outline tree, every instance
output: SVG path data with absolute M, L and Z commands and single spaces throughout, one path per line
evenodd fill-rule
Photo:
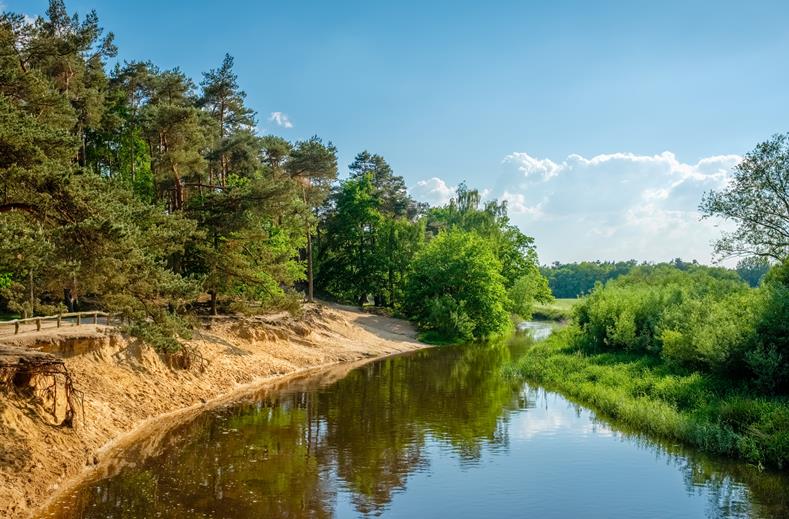
M 501 264 L 501 272 L 504 277 L 506 287 L 510 288 L 519 278 L 533 270 L 537 265 L 537 257 L 533 238 L 526 235 L 518 228 L 510 223 L 506 203 L 493 200 L 483 203 L 481 195 L 478 190 L 468 188 L 465 184 L 461 184 L 447 206 L 431 210 L 428 215 L 428 228 L 435 232 L 445 229 L 458 229 L 476 233 L 489 241 L 493 251 Z
M 743 255 L 753 255 L 783 261 L 789 257 L 789 133 L 775 135 L 769 140 L 759 144 L 734 168 L 732 179 L 724 189 L 706 193 L 699 207 L 706 217 L 718 217 L 735 222 L 738 228 L 731 232 L 725 232 L 715 245 L 715 250 L 721 257 Z
M 296 180 L 301 192 L 301 199 L 304 205 L 303 210 L 306 239 L 307 285 L 307 300 L 312 302 L 314 297 L 312 229 L 315 225 L 316 213 L 319 207 L 323 205 L 330 192 L 331 185 L 337 178 L 337 164 L 336 149 L 331 142 L 325 145 L 316 135 L 307 140 L 298 142 L 290 152 L 286 165 L 286 169 L 291 179 Z
M 205 160 L 201 152 L 206 142 L 206 128 L 200 110 L 196 108 L 192 82 L 180 71 L 175 69 L 156 74 L 151 80 L 149 100 L 142 111 L 144 131 L 151 155 L 151 162 L 158 188 L 160 194 L 169 194 L 169 205 L 171 210 L 176 211 L 183 208 L 185 200 L 184 184 L 188 179 L 199 180 L 204 170 Z
M 507 296 L 500 263 L 493 252 L 489 242 L 475 233 L 458 230 L 440 232 L 416 257 L 405 291 L 405 312 L 423 331 L 432 333 L 433 337 L 452 340 L 467 340 L 475 338 L 483 338 L 505 331 L 510 325 L 509 317 L 505 307 Z
M 417 214 L 418 206 L 414 200 L 408 195 L 405 182 L 402 176 L 395 175 L 391 167 L 381 155 L 371 154 L 365 150 L 357 155 L 349 167 L 351 178 L 360 178 L 366 175 L 370 175 L 371 179 L 381 212 L 390 216 L 414 218 Z
M 240 89 L 237 80 L 237 76 L 233 71 L 234 58 L 227 53 L 220 67 L 203 74 L 201 85 L 203 89 L 199 105 L 207 110 L 216 121 L 218 132 L 214 139 L 214 154 L 218 162 L 218 172 L 213 171 L 217 168 L 212 167 L 208 179 L 209 183 L 213 183 L 216 178 L 221 186 L 225 186 L 230 169 L 228 156 L 246 141 L 232 138 L 239 132 L 243 132 L 249 135 L 255 123 L 254 111 L 244 105 L 246 93 Z
M 324 219 L 318 257 L 320 277 L 319 286 L 342 300 L 363 303 L 366 299 L 368 294 L 377 292 L 384 280 L 383 258 L 378 254 L 379 230 L 384 218 L 378 208 L 378 203 L 371 175 L 367 174 L 361 177 L 350 178 L 341 183 L 338 189 L 332 196 L 332 207 L 329 213 Z
M 541 268 L 541 272 L 547 279 L 553 295 L 558 298 L 575 298 L 589 293 L 598 282 L 603 283 L 627 273 L 638 264 L 634 259 L 629 261 L 619 262 L 583 261 L 585 262 L 562 264 L 556 261 L 550 266 Z
M 519 277 L 508 291 L 508 297 L 510 302 L 509 310 L 516 315 L 523 319 L 531 319 L 533 307 L 535 302 L 548 303 L 552 301 L 553 297 L 546 278 L 540 272 L 537 266 L 533 265 L 527 272 Z
M 35 69 L 51 80 L 52 84 L 73 107 L 76 119 L 70 131 L 78 140 L 77 162 L 83 167 L 86 162 L 86 136 L 88 131 L 99 124 L 104 108 L 104 94 L 106 87 L 106 77 L 104 69 L 104 59 L 114 57 L 117 53 L 112 32 L 103 37 L 103 29 L 99 26 L 96 11 L 90 11 L 81 22 L 76 14 L 70 16 L 62 0 L 50 0 L 45 17 L 39 17 L 22 32 L 17 32 L 19 42 L 25 42 L 16 49 L 23 69 Z
M 763 257 L 755 256 L 744 258 L 737 263 L 736 270 L 740 277 L 752 287 L 757 287 L 770 269 L 770 264 L 769 260 Z

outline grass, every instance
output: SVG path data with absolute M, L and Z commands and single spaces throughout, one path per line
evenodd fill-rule
M 549 320 L 560 321 L 569 320 L 573 306 L 580 300 L 576 298 L 556 298 L 553 302 L 546 304 L 536 304 L 533 311 L 533 318 L 537 320 Z
M 739 458 L 761 466 L 770 466 L 782 469 L 789 468 L 789 399 L 755 394 L 724 379 L 672 367 L 656 357 L 622 353 L 585 354 L 570 346 L 569 335 L 574 332 L 571 326 L 532 348 L 513 368 L 518 374 L 528 380 L 558 391 L 628 428 L 660 438 L 685 444 L 707 452 Z

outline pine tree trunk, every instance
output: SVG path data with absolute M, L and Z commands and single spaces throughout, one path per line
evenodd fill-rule
M 308 223 L 307 228 L 307 260 L 308 266 L 307 270 L 308 278 L 308 291 L 307 298 L 308 302 L 313 302 L 314 298 L 313 270 L 313 260 L 312 241 L 310 229 Z
M 33 272 L 32 267 L 29 271 L 29 292 L 30 312 L 31 312 L 30 316 L 32 317 L 34 313 L 34 291 Z

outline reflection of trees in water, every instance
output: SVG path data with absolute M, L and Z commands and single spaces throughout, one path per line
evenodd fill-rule
M 509 360 L 507 348 L 502 344 L 448 349 L 438 354 L 431 352 L 388 359 L 353 372 L 330 390 L 320 395 L 321 414 L 326 417 L 328 426 L 327 441 L 335 452 L 338 475 L 353 493 L 353 501 L 359 512 L 366 513 L 381 510 L 391 501 L 392 494 L 404 487 L 408 474 L 428 463 L 422 452 L 428 435 L 451 445 L 463 462 L 474 462 L 479 459 L 484 444 L 506 444 L 506 428 L 501 424 L 502 412 L 508 406 L 517 407 L 517 387 L 502 378 L 500 367 Z
M 657 442 L 642 435 L 625 432 L 619 432 L 641 448 L 654 453 L 681 472 L 688 493 L 705 492 L 708 498 L 707 517 L 716 519 L 763 518 L 778 518 L 789 517 L 789 496 L 786 492 L 789 482 L 788 475 L 761 470 L 755 466 L 735 461 L 730 461 L 715 457 L 674 444 Z
M 501 368 L 528 346 L 528 339 L 523 342 L 440 349 L 392 358 L 364 366 L 331 386 L 322 389 L 263 395 L 256 403 L 236 406 L 202 416 L 173 432 L 162 444 L 162 452 L 76 496 L 62 516 L 73 517 L 239 517 L 331 517 L 339 489 L 348 489 L 355 509 L 362 514 L 380 513 L 391 501 L 394 494 L 405 488 L 409 474 L 428 467 L 425 447 L 434 439 L 453 450 L 461 465 L 477 464 L 485 450 L 508 449 L 508 410 L 548 405 L 549 393 L 537 388 L 524 388 L 505 376 Z M 638 435 L 619 433 L 666 460 L 683 473 L 689 493 L 703 486 L 709 497 L 708 517 L 787 517 L 786 477 L 762 473 L 742 463 L 728 464 L 669 445 L 661 446 Z M 588 412 L 576 404 L 575 415 Z M 749 504 L 751 494 L 759 504 Z
M 266 397 L 254 404 L 242 405 L 200 417 L 172 434 L 180 435 L 177 447 L 147 459 L 143 465 L 98 483 L 92 492 L 82 493 L 75 504 L 83 517 L 132 517 L 159 513 L 162 517 L 205 516 L 261 517 L 331 517 L 337 493 L 334 472 L 351 494 L 351 500 L 359 513 L 377 513 L 388 505 L 394 493 L 404 488 L 409 474 L 428 465 L 423 452 L 428 437 L 448 443 L 463 463 L 477 463 L 485 445 L 507 446 L 506 410 L 520 406 L 518 387 L 502 376 L 501 366 L 511 360 L 508 348 L 502 343 L 464 348 L 450 348 L 387 359 L 355 370 L 332 386 L 317 391 L 286 393 Z
M 789 486 L 789 475 L 761 470 L 755 466 L 733 460 L 722 459 L 680 445 L 656 440 L 615 422 L 615 429 L 611 429 L 611 421 L 596 417 L 594 413 L 560 395 L 560 402 L 568 402 L 577 417 L 590 412 L 592 426 L 599 426 L 611 431 L 620 438 L 624 438 L 641 449 L 653 453 L 657 460 L 663 460 L 681 472 L 687 493 L 706 493 L 708 500 L 707 517 L 716 519 L 763 518 L 768 519 L 789 517 L 789 494 L 785 491 Z M 556 394 L 539 387 L 528 387 L 529 399 L 545 409 L 549 409 L 549 396 Z

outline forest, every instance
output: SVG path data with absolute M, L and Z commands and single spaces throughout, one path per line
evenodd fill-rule
M 52 0 L 45 14 L 32 21 L 21 14 L 3 13 L 0 25 L 0 313 L 25 317 L 96 308 L 122 316 L 132 332 L 162 349 L 178 348 L 177 336 L 188 337 L 194 315 L 261 312 L 276 309 L 298 310 L 302 300 L 312 301 L 315 294 L 335 301 L 386 308 L 413 319 L 428 336 L 450 342 L 488 336 L 508 330 L 510 313 L 528 316 L 532 302 L 551 298 L 544 276 L 540 274 L 533 240 L 510 223 L 505 202 L 482 201 L 479 192 L 461 185 L 449 205 L 431 208 L 410 198 L 404 181 L 378 153 L 359 152 L 344 179 L 339 175 L 336 146 L 317 136 L 293 143 L 274 135 L 257 135 L 255 113 L 247 104 L 230 55 L 199 79 L 143 61 L 110 63 L 118 54 L 112 33 L 105 33 L 94 11 L 83 18 L 70 14 L 62 0 Z M 466 284 L 468 271 L 479 271 L 479 280 Z

